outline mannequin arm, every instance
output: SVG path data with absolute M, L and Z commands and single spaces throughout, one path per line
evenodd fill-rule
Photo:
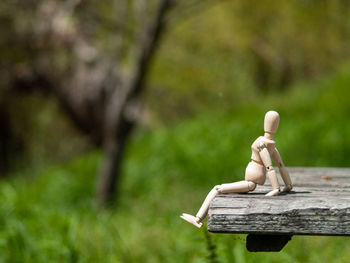
M 285 184 L 283 191 L 290 191 L 293 187 L 289 174 L 286 168 L 278 151 L 277 148 L 276 148 L 272 156 L 273 160 L 275 161 L 279 168 L 281 176 Z
M 265 195 L 267 196 L 271 196 L 276 195 L 279 193 L 280 189 L 276 173 L 272 165 L 272 163 L 270 155 L 265 145 L 261 145 L 263 146 L 259 147 L 259 153 L 265 167 L 266 167 L 267 171 L 273 190 L 267 194 Z

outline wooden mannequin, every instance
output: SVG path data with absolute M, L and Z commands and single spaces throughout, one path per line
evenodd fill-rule
M 208 194 L 197 214 L 194 216 L 183 213 L 180 217 L 190 223 L 191 223 L 199 228 L 202 226 L 202 221 L 206 216 L 210 204 L 217 194 L 230 193 L 243 193 L 255 190 L 257 184 L 262 185 L 265 183 L 267 173 L 273 189 L 265 196 L 272 196 L 277 195 L 280 191 L 280 187 L 278 182 L 276 173 L 272 165 L 271 159 L 277 164 L 282 178 L 285 184 L 283 191 L 290 191 L 293 186 L 287 170 L 284 165 L 280 155 L 275 146 L 276 144 L 273 137 L 278 128 L 280 116 L 276 111 L 270 111 L 266 113 L 264 123 L 264 135 L 257 138 L 252 145 L 252 152 L 251 161 L 248 165 L 245 172 L 245 179 L 246 180 L 227 184 L 216 185 Z

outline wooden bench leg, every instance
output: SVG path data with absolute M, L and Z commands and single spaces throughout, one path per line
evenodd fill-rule
M 292 235 L 266 235 L 248 234 L 247 238 L 246 239 L 246 247 L 248 251 L 253 252 L 277 252 L 282 250 L 283 248 L 288 242 L 292 237 Z

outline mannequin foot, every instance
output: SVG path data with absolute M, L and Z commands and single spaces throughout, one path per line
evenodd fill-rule
M 199 228 L 202 226 L 202 223 L 201 223 L 199 218 L 196 217 L 189 214 L 183 213 L 180 217 L 186 221 L 190 223 Z

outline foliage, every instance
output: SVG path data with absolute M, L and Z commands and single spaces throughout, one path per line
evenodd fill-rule
M 350 79 L 350 67 L 345 67 L 338 73 L 314 83 L 298 84 L 284 94 L 264 96 L 257 100 L 252 100 L 236 109 L 208 111 L 170 127 L 157 128 L 151 131 L 145 128 L 139 132 L 128 149 L 121 192 L 118 208 L 98 211 L 93 200 L 95 190 L 93 184 L 96 170 L 100 162 L 100 152 L 88 154 L 61 166 L 57 166 L 42 171 L 39 175 L 28 177 L 19 176 L 0 182 L 0 261 L 7 262 L 209 262 L 213 260 L 220 262 L 347 262 L 350 254 L 347 237 L 296 237 L 279 253 L 248 253 L 245 249 L 244 235 L 232 235 L 206 234 L 204 229 L 200 231 L 178 218 L 182 212 L 195 212 L 209 189 L 215 184 L 238 180 L 242 178 L 245 166 L 249 159 L 251 141 L 257 136 L 261 135 L 263 115 L 269 109 L 279 110 L 281 117 L 280 128 L 276 137 L 277 145 L 286 164 L 290 166 L 349 166 L 350 142 L 350 127 L 347 122 L 350 107 L 348 102 Z
M 304 79 L 314 80 L 325 74 L 334 71 L 337 66 L 349 60 L 350 28 L 349 14 L 350 10 L 350 2 L 341 0 L 318 1 L 308 0 L 275 1 L 267 0 L 259 1 L 249 0 L 245 1 L 210 1 L 210 5 L 182 19 L 178 19 L 170 26 L 153 67 L 150 88 L 147 93 L 147 102 L 155 116 L 166 122 L 183 118 L 211 108 L 224 107 L 230 109 L 237 107 L 251 98 L 255 99 L 267 93 L 284 92 L 294 83 Z
M 231 110 L 241 107 L 242 102 L 246 103 L 279 89 L 285 91 L 293 82 L 305 79 L 314 79 L 333 70 L 338 65 L 349 59 L 350 23 L 349 16 L 350 6 L 348 1 L 340 0 L 319 1 L 309 0 L 274 1 L 268 0 L 258 1 L 178 0 L 179 6 L 169 18 L 169 27 L 164 37 L 150 75 L 145 100 L 149 111 L 151 126 L 160 123 L 169 123 L 193 116 L 199 112 L 218 109 Z M 48 1 L 9 0 L 0 2 L 0 29 L 2 36 L 0 43 L 1 64 L 0 75 L 0 105 L 4 99 L 4 90 L 8 89 L 13 76 L 25 76 L 34 69 L 30 61 L 39 53 L 51 58 L 56 69 L 49 70 L 57 75 L 64 69 L 71 70 L 78 61 L 65 47 L 58 48 L 56 39 L 52 40 L 55 44 L 50 50 L 43 52 L 45 45 L 51 44 L 45 41 L 33 41 L 35 37 L 43 36 L 47 40 L 46 35 L 52 26 L 41 13 L 51 12 L 59 17 L 56 6 L 62 6 L 68 12 L 65 23 L 81 28 L 81 34 L 95 47 L 114 61 L 122 61 L 116 68 L 120 71 L 120 65 L 125 66 L 125 74 L 130 70 L 134 49 L 131 44 L 137 33 L 138 26 L 144 18 L 141 14 L 151 16 L 156 1 L 109 0 L 105 1 L 88 0 Z M 65 159 L 61 156 L 71 156 L 75 149 L 86 149 L 86 146 L 73 130 L 67 127 L 67 121 L 57 109 L 56 102 L 48 101 L 48 97 L 39 97 L 19 98 L 23 95 L 16 94 L 11 98 L 6 96 L 9 106 L 12 130 L 23 142 L 21 151 L 25 153 L 20 160 L 26 164 L 37 166 L 49 156 L 56 160 Z M 76 143 L 69 141 L 67 147 L 62 147 L 61 134 L 68 134 Z M 86 49 L 78 49 L 89 57 Z M 52 148 L 57 149 L 57 154 L 53 154 Z M 18 162 L 14 162 L 13 166 L 18 167 Z M 86 77 L 87 84 L 92 82 Z M 49 139 L 56 136 L 57 140 Z M 92 66 L 96 63 L 88 63 Z

